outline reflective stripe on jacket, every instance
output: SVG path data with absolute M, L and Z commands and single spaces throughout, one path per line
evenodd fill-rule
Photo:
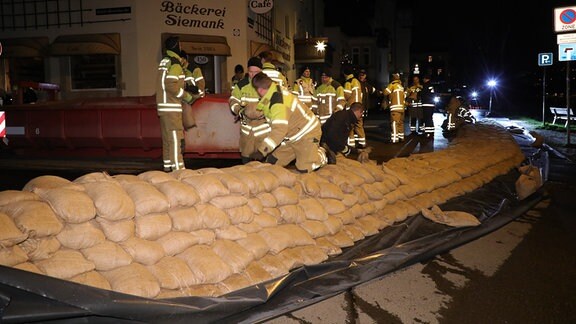
M 182 112 L 182 101 L 191 102 L 192 100 L 192 96 L 184 90 L 185 80 L 184 70 L 180 64 L 180 57 L 175 53 L 169 50 L 168 50 L 165 57 L 160 62 L 158 68 L 156 96 L 157 110 L 159 113 L 164 112 Z
M 405 107 L 405 94 L 403 86 L 401 84 L 400 80 L 393 80 L 388 86 L 388 87 L 384 89 L 384 93 L 390 98 L 390 111 L 404 111 Z
M 350 107 L 352 103 L 357 102 L 362 102 L 362 94 L 360 81 L 351 74 L 346 76 L 346 80 L 344 86 L 344 93 L 347 104 L 347 107 Z

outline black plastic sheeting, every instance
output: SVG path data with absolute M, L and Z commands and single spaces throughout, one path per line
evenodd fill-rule
M 455 228 L 432 222 L 420 214 L 410 217 L 404 222 L 384 229 L 376 235 L 368 237 L 321 264 L 296 268 L 287 275 L 267 282 L 242 289 L 217 298 L 195 297 L 186 297 L 170 299 L 150 299 L 103 290 L 37 274 L 0 266 L 0 314 L 2 323 L 42 322 L 47 323 L 204 323 L 223 322 L 246 323 L 262 322 L 330 298 L 351 288 L 413 264 L 427 260 L 496 230 L 528 211 L 543 198 L 543 193 L 538 191 L 522 201 L 516 200 L 515 183 L 519 175 L 518 170 L 512 170 L 507 174 L 499 177 L 473 192 L 450 200 L 439 207 L 443 210 L 456 210 L 468 212 L 478 217 L 482 224 L 475 227 Z M 543 169 L 545 181 L 548 168 L 548 156 L 545 150 L 530 147 L 530 139 L 523 134 L 512 132 L 526 155 L 526 163 L 531 163 Z

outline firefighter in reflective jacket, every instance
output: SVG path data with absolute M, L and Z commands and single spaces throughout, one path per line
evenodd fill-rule
M 354 102 L 358 102 L 362 103 L 362 98 L 361 83 L 354 75 L 351 67 L 345 66 L 343 70 L 345 78 L 344 87 L 344 91 L 346 102 L 346 109 L 348 109 Z M 364 148 L 366 145 L 366 139 L 365 132 L 363 126 L 363 118 L 360 118 L 354 126 L 350 133 L 348 141 L 348 145 L 352 147 Z
M 274 83 L 270 77 L 263 73 L 259 73 L 252 78 L 252 83 L 261 98 L 257 108 L 263 112 L 271 127 L 271 131 L 251 158 L 255 160 L 286 166 L 295 160 L 296 169 L 301 172 L 311 172 L 327 164 L 326 150 L 318 145 L 322 134 L 319 120 L 307 106 L 299 102 L 296 96 Z
M 277 69 L 273 62 L 275 57 L 271 51 L 265 51 L 259 54 L 262 61 L 262 71 L 267 75 L 276 83 L 282 87 L 288 88 L 288 82 L 285 76 L 279 71 Z
M 391 82 L 383 91 L 390 101 L 390 106 L 391 139 L 391 143 L 404 142 L 404 125 L 405 103 L 405 92 L 401 82 L 399 73 L 394 73 L 392 76 L 393 80 Z
M 160 62 L 158 68 L 156 95 L 157 111 L 160 121 L 162 139 L 163 167 L 166 172 L 177 170 L 186 168 L 185 166 L 182 153 L 185 147 L 184 132 L 182 118 L 182 102 L 190 104 L 200 97 L 185 91 L 184 70 L 181 64 L 179 39 L 176 37 L 168 37 L 165 42 L 166 53 Z
M 460 96 L 452 96 L 448 104 L 446 109 L 447 117 L 443 122 L 442 127 L 445 132 L 453 132 L 460 128 L 463 124 L 472 124 L 477 121 L 468 108 L 465 100 Z
M 248 75 L 239 81 L 232 91 L 229 101 L 229 105 L 232 112 L 240 123 L 240 131 L 239 146 L 242 162 L 246 163 L 250 161 L 250 155 L 255 152 L 262 142 L 270 132 L 270 127 L 261 111 L 256 109 L 258 103 L 260 98 L 251 81 L 254 76 L 262 71 L 262 65 L 260 57 L 253 57 L 248 60 L 247 68 L 248 70 Z
M 302 70 L 301 77 L 296 80 L 292 89 L 292 93 L 296 95 L 300 101 L 308 106 L 314 113 L 318 115 L 317 110 L 316 98 L 315 96 L 316 82 L 310 77 L 311 73 L 310 68 L 306 66 Z
M 344 89 L 340 83 L 332 79 L 330 71 L 326 70 L 322 72 L 321 80 L 322 82 L 316 89 L 317 114 L 320 120 L 321 124 L 324 124 L 329 117 L 334 113 L 338 111 L 344 110 L 346 102 L 344 96 Z

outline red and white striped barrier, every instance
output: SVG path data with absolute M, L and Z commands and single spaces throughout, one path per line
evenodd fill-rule
M 0 138 L 2 138 L 6 137 L 6 128 L 5 113 L 4 111 L 0 111 Z

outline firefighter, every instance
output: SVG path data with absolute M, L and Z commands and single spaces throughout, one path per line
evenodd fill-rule
M 367 76 L 366 70 L 361 69 L 358 74 L 358 79 L 361 85 L 362 98 L 362 102 L 364 110 L 363 117 L 367 117 L 368 113 L 372 107 L 373 95 L 376 94 L 376 88 L 368 81 Z
M 250 155 L 255 152 L 260 145 L 262 141 L 270 132 L 270 127 L 265 118 L 262 112 L 256 109 L 258 103 L 260 98 L 251 82 L 252 78 L 258 73 L 262 72 L 262 65 L 260 57 L 253 57 L 248 60 L 247 68 L 249 73 L 242 79 L 241 79 L 233 89 L 229 101 L 229 105 L 232 112 L 240 123 L 240 133 L 239 146 L 242 163 L 246 163 L 250 161 Z
M 404 88 L 400 79 L 400 74 L 395 72 L 392 76 L 392 80 L 388 86 L 383 91 L 390 101 L 389 109 L 390 108 L 391 137 L 391 142 L 394 143 L 404 142 L 404 125 L 405 103 L 405 95 Z
M 345 78 L 344 87 L 344 93 L 346 101 L 346 109 L 349 109 L 354 102 L 358 102 L 362 103 L 362 94 L 360 81 L 354 76 L 352 68 L 349 66 L 345 66 L 343 69 L 343 73 Z M 363 126 L 363 118 L 360 118 L 354 126 L 349 135 L 348 145 L 353 147 L 364 148 L 366 145 L 366 139 L 365 132 Z
M 321 145 L 329 152 L 329 156 L 333 155 L 333 152 L 337 152 L 347 156 L 353 151 L 347 144 L 347 139 L 350 131 L 362 116 L 364 111 L 363 105 L 359 102 L 356 102 L 351 105 L 350 109 L 336 111 L 322 126 L 322 130 Z
M 409 114 L 409 125 L 411 133 L 418 135 L 423 134 L 423 111 L 420 93 L 422 90 L 422 85 L 420 82 L 419 76 L 413 76 L 412 82 L 412 86 L 409 87 L 406 92 L 406 101 L 407 107 Z
M 322 72 L 321 81 L 323 82 L 317 87 L 316 92 L 317 117 L 319 117 L 321 124 L 324 124 L 329 117 L 334 113 L 341 110 L 344 110 L 346 102 L 344 96 L 344 91 L 343 86 L 332 78 L 331 72 L 327 69 Z
M 435 111 L 434 94 L 434 89 L 430 82 L 431 80 L 430 74 L 423 77 L 423 83 L 422 87 L 421 96 L 423 112 L 423 127 L 421 127 L 421 132 L 423 132 L 425 136 L 429 138 L 434 136 L 435 130 L 433 119 L 434 109 Z
M 462 125 L 467 124 L 472 124 L 477 121 L 468 108 L 465 100 L 460 96 L 452 96 L 447 106 L 446 110 L 447 116 L 442 125 L 442 129 L 444 130 L 445 134 L 455 133 Z
M 274 59 L 274 54 L 270 51 L 264 51 L 259 54 L 260 59 L 261 57 L 263 68 L 262 66 L 262 71 L 267 75 L 276 83 L 282 87 L 288 88 L 288 82 L 286 78 L 277 68 L 273 63 Z
M 252 78 L 252 83 L 261 98 L 257 108 L 263 112 L 271 127 L 271 131 L 260 145 L 257 151 L 251 155 L 251 159 L 286 166 L 295 160 L 295 166 L 298 171 L 304 173 L 311 172 L 318 169 L 327 164 L 327 151 L 318 144 L 322 133 L 319 120 L 307 106 L 299 102 L 298 98 L 291 93 L 274 82 L 264 73 L 258 73 Z
M 316 99 L 315 95 L 316 83 L 311 77 L 311 71 L 309 67 L 305 66 L 302 70 L 301 77 L 296 80 L 292 89 L 292 93 L 296 95 L 302 103 L 306 104 L 314 113 L 318 115 L 317 110 Z
M 165 46 L 166 52 L 159 64 L 158 71 L 156 94 L 157 110 L 160 121 L 162 140 L 163 166 L 164 171 L 168 172 L 185 168 L 182 152 L 185 146 L 184 134 L 182 116 L 182 102 L 190 104 L 200 97 L 197 95 L 193 95 L 185 90 L 184 70 L 181 64 L 179 37 L 170 37 L 165 40 Z

